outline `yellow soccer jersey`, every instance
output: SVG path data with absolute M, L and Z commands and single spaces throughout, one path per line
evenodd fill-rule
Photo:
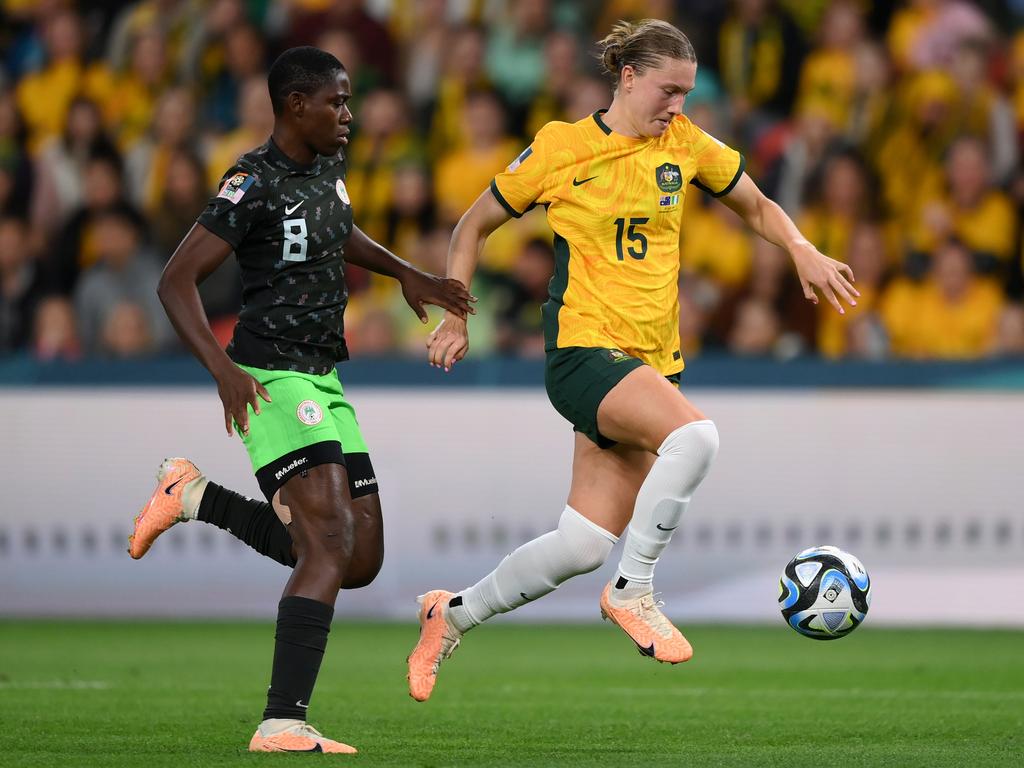
M 617 348 L 644 361 L 667 376 L 683 369 L 678 327 L 679 238 L 684 197 L 690 183 L 718 197 L 729 193 L 742 175 L 744 158 L 679 115 L 659 138 L 631 138 L 615 133 L 601 120 L 604 109 L 576 123 L 551 122 L 541 129 L 530 146 L 491 183 L 491 191 L 511 215 L 518 217 L 534 205 L 546 205 L 548 221 L 554 233 L 555 269 L 543 311 L 546 350 L 576 346 Z

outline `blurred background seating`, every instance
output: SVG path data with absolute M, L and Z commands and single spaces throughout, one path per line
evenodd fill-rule
M 336 53 L 353 75 L 355 130 L 349 149 L 349 184 L 358 223 L 369 235 L 421 267 L 442 273 L 450 229 L 495 173 L 513 160 L 545 121 L 580 119 L 611 100 L 589 52 L 615 19 L 660 16 L 682 27 L 697 48 L 701 69 L 685 110 L 695 123 L 744 152 L 753 179 L 784 206 L 820 250 L 854 265 L 863 299 L 845 318 L 804 303 L 786 255 L 750 236 L 730 211 L 689 187 L 681 247 L 681 330 L 686 356 L 714 353 L 785 360 L 797 357 L 966 360 L 1023 355 L 1024 333 L 1021 224 L 1024 196 L 1020 149 L 1024 128 L 1024 40 L 1021 2 L 798 0 L 665 1 L 611 0 L 149 0 L 102 2 L 2 0 L 0 15 L 0 357 L 31 356 L 41 360 L 182 355 L 152 290 L 161 269 L 235 157 L 266 140 L 273 122 L 264 73 L 275 55 L 292 44 L 315 44 Z M 471 355 L 541 356 L 540 309 L 552 263 L 544 211 L 533 211 L 492 236 L 474 290 L 482 297 Z M 348 327 L 353 355 L 419 356 L 426 331 L 404 305 L 396 283 L 351 268 Z M 241 297 L 237 267 L 229 262 L 203 285 L 203 298 L 218 337 L 227 342 Z

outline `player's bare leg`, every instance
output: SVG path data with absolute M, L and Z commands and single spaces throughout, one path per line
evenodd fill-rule
M 306 724 L 306 715 L 326 645 L 336 598 L 351 562 L 355 544 L 355 513 L 349 490 L 347 472 L 341 464 L 323 464 L 290 478 L 275 497 L 275 506 L 284 519 L 290 519 L 290 530 L 298 559 L 279 605 L 274 658 L 267 706 L 261 723 L 250 743 L 250 751 L 316 751 L 355 752 L 353 748 L 321 737 Z
M 354 516 L 354 543 L 353 550 L 348 566 L 343 575 L 341 590 L 359 589 L 371 585 L 383 565 L 384 549 L 383 523 L 380 496 L 376 493 L 353 499 L 352 504 Z
M 289 513 L 285 522 L 271 504 L 250 498 L 212 482 L 200 472 L 190 460 L 183 458 L 165 459 L 158 470 L 158 484 L 151 499 L 136 518 L 135 531 L 129 539 L 129 551 L 134 558 L 141 558 L 159 535 L 177 523 L 195 519 L 212 524 L 228 532 L 261 554 L 291 568 L 297 563 L 297 556 L 289 529 L 291 520 Z M 370 585 L 380 570 L 383 559 L 383 525 L 379 493 L 371 493 L 353 499 L 352 504 L 355 519 L 354 550 L 341 589 L 357 589 Z M 185 481 L 180 494 L 176 485 L 168 495 L 167 490 L 183 472 L 194 472 L 195 476 Z

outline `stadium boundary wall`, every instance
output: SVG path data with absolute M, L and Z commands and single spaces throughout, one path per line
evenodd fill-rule
M 804 547 L 829 542 L 859 555 L 874 578 L 870 620 L 879 624 L 1024 626 L 1024 483 L 1024 391 L 776 390 L 696 388 L 688 393 L 719 425 L 722 452 L 657 570 L 669 614 L 690 621 L 777 621 L 777 577 L 787 559 Z M 259 494 L 240 441 L 226 436 L 214 388 L 11 387 L 0 389 L 0 615 L 272 617 L 286 575 L 283 567 L 259 557 L 226 533 L 200 523 L 179 524 L 140 562 L 131 561 L 125 552 L 132 519 L 151 492 L 156 465 L 167 455 L 189 455 L 216 481 L 255 496 Z M 513 547 L 555 525 L 568 488 L 572 433 L 537 388 L 376 388 L 354 385 L 347 392 L 357 408 L 379 478 L 386 522 L 386 563 L 375 585 L 339 599 L 339 615 L 412 620 L 415 595 L 432 587 L 456 588 L 473 583 Z M 503 620 L 598 619 L 596 595 L 614 569 L 618 548 L 605 566 Z

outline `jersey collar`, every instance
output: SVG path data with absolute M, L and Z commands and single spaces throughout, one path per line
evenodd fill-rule
M 608 110 L 605 107 L 594 112 L 592 116 L 597 126 L 605 135 L 617 140 L 632 144 L 643 143 L 652 139 L 645 137 L 632 137 L 617 133 L 610 128 L 604 121 L 602 117 Z
M 300 164 L 285 154 L 278 146 L 272 136 L 268 141 L 268 155 L 273 161 L 289 170 L 305 174 L 315 174 L 319 173 L 321 165 L 321 157 L 317 156 L 311 164 Z

